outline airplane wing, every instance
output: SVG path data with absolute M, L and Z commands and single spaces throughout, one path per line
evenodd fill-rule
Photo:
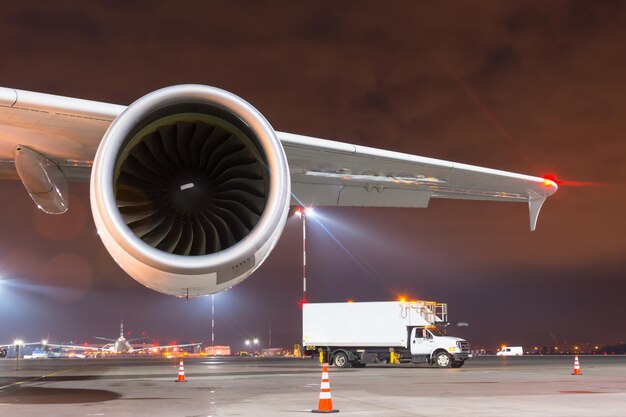
M 47 346 L 54 348 L 64 349 L 79 350 L 100 351 L 107 350 L 102 347 L 90 346 L 76 345 L 56 344 L 52 343 L 48 343 Z
M 234 286 L 251 275 L 269 255 L 283 231 L 290 205 L 389 207 L 427 207 L 432 198 L 520 202 L 529 206 L 531 231 L 535 228 L 543 202 L 558 189 L 552 180 L 493 169 L 275 131 L 258 110 L 238 96 L 218 88 L 199 85 L 179 85 L 153 91 L 126 107 L 117 105 L 4 88 L 0 88 L 0 178 L 19 178 L 36 205 L 45 213 L 62 214 L 68 209 L 68 181 L 90 180 L 91 211 L 100 239 L 121 268 L 143 285 L 166 294 L 187 298 L 212 294 Z
M 283 146 L 289 165 L 292 189 L 292 205 L 386 207 L 427 207 L 431 198 L 507 201 L 529 204 L 531 230 L 535 229 L 540 209 L 545 200 L 557 190 L 557 185 L 552 181 L 537 177 L 368 147 L 281 132 L 276 133 Z M 125 110 L 125 106 L 25 91 L 0 87 L 0 178 L 21 178 L 33 198 L 38 193 L 37 186 L 40 182 L 31 178 L 38 175 L 27 167 L 32 159 L 19 156 L 32 151 L 56 165 L 68 181 L 88 180 L 96 151 L 104 134 L 112 122 Z
M 102 340 L 109 342 L 114 342 L 112 343 L 116 342 L 116 339 L 112 339 L 101 337 L 95 336 L 92 338 Z
M 198 343 L 184 344 L 173 345 L 153 346 L 141 348 L 135 349 L 137 348 L 133 348 L 133 352 L 138 352 L 148 350 L 166 350 L 174 348 L 179 348 L 196 346 L 200 346 L 203 342 Z

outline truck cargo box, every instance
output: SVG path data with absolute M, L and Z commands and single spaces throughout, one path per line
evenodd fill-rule
M 326 303 L 307 303 L 303 305 L 303 345 L 308 346 L 321 346 L 402 347 L 406 348 L 409 337 L 409 329 L 418 326 L 429 326 L 446 320 L 446 305 L 441 303 L 419 301 L 411 302 L 392 301 L 388 302 Z

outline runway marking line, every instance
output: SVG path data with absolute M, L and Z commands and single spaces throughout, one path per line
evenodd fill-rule
M 54 372 L 53 373 L 20 381 L 15 382 L 7 385 L 1 386 L 0 385 L 0 390 L 14 386 L 18 386 L 26 383 L 35 381 L 49 377 L 50 377 L 70 372 L 80 368 L 70 368 L 72 369 L 62 371 Z M 4 394 L 0 391 L 0 395 Z

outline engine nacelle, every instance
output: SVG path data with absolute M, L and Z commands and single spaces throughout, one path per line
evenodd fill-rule
M 129 106 L 111 125 L 99 146 L 92 169 L 90 194 L 92 211 L 98 232 L 106 248 L 120 266 L 133 278 L 147 287 L 169 295 L 194 297 L 211 294 L 230 287 L 244 280 L 264 261 L 276 243 L 285 225 L 290 202 L 290 181 L 287 160 L 282 146 L 270 124 L 257 110 L 244 100 L 221 89 L 199 85 L 179 85 L 158 90 L 141 98 Z

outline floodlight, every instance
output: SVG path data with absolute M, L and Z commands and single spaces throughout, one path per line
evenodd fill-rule
M 250 340 L 245 340 L 245 345 L 250 345 Z
M 20 339 L 16 339 L 15 341 L 14 339 L 14 345 L 19 346 L 23 345 L 24 341 Z
M 308 216 L 313 216 L 315 215 L 315 211 L 314 211 L 313 207 L 307 207 L 305 210 L 305 214 Z
M 253 344 L 259 344 L 259 339 L 255 338 L 253 341 Z

